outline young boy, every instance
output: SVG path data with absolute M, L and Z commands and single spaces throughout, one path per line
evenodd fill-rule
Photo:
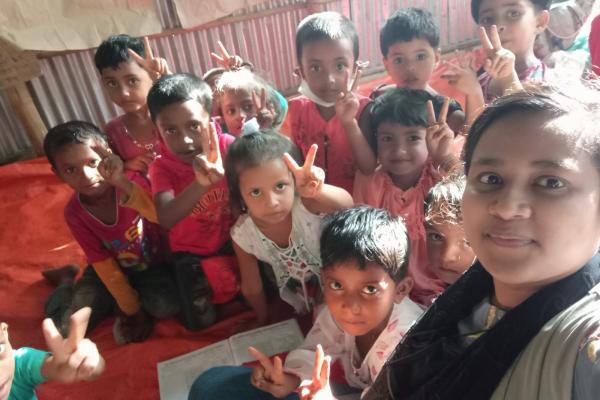
M 546 76 L 546 65 L 537 58 L 534 53 L 534 43 L 537 36 L 545 31 L 549 21 L 549 8 L 552 0 L 471 0 L 471 12 L 474 19 L 480 27 L 484 28 L 490 38 L 493 49 L 488 53 L 493 53 L 503 58 L 511 58 L 514 66 L 514 71 L 520 81 L 543 81 Z M 499 64 L 499 60 L 494 63 L 486 61 L 486 65 L 479 71 L 479 80 L 486 102 L 503 95 L 507 87 L 506 79 L 498 79 L 492 70 Z M 482 38 L 484 48 L 489 47 L 485 44 L 486 39 Z
M 196 380 L 190 392 L 190 399 L 250 399 L 297 398 L 294 392 L 300 391 L 312 381 L 316 346 L 320 343 L 324 352 L 341 364 L 347 384 L 355 391 L 366 391 L 377 375 L 393 349 L 414 322 L 422 314 L 422 309 L 406 297 L 412 286 L 412 279 L 407 276 L 409 241 L 401 218 L 393 217 L 386 211 L 369 207 L 360 207 L 341 211 L 332 215 L 326 223 L 321 237 L 322 279 L 326 307 L 322 309 L 301 347 L 289 353 L 284 366 L 277 356 L 273 361 L 257 350 L 250 347 L 250 351 L 261 364 L 253 369 L 245 367 L 219 367 L 207 371 Z
M 357 86 L 360 74 L 357 62 L 359 50 L 358 36 L 352 21 L 336 12 L 322 12 L 308 16 L 299 23 L 296 33 L 296 52 L 299 65 L 297 72 L 302 80 L 299 90 L 302 95 L 289 101 L 288 117 L 282 130 L 288 134 L 306 157 L 311 146 L 316 143 L 319 147 L 315 165 L 325 170 L 327 183 L 343 188 L 351 194 L 356 168 L 368 174 L 376 168 L 376 159 L 369 149 L 357 121 L 362 118 L 364 108 L 368 102 L 368 98 L 353 93 Z
M 215 311 L 213 303 L 225 303 L 238 294 L 239 286 L 229 232 L 235 220 L 230 211 L 227 184 L 223 176 L 222 156 L 233 141 L 233 137 L 219 132 L 210 118 L 212 93 L 209 85 L 196 76 L 185 74 L 174 74 L 161 77 L 151 89 L 148 95 L 148 106 L 152 120 L 156 124 L 161 136 L 161 154 L 152 164 L 149 171 L 159 224 L 168 230 L 176 277 L 182 306 L 184 325 L 192 331 L 211 325 L 215 320 Z
M 466 183 L 465 175 L 455 172 L 446 176 L 431 189 L 425 199 L 425 224 L 427 243 L 427 251 L 430 268 L 435 275 L 448 285 L 453 284 L 473 263 L 476 257 L 465 235 L 462 223 L 461 201 Z
M 123 163 L 120 158 L 110 152 L 105 137 L 96 126 L 86 122 L 72 121 L 53 127 L 44 138 L 44 150 L 55 174 L 75 191 L 65 210 L 65 219 L 74 237 L 80 245 L 91 265 L 74 285 L 61 285 L 51 296 L 46 305 L 46 314 L 51 317 L 62 332 L 66 332 L 69 318 L 74 311 L 85 306 L 91 307 L 90 330 L 112 313 L 116 301 L 119 311 L 119 316 L 115 325 L 115 338 L 119 344 L 145 340 L 151 333 L 153 324 L 152 317 L 163 318 L 176 314 L 179 308 L 175 286 L 168 269 L 163 264 L 166 256 L 156 221 L 156 213 L 148 193 L 147 180 L 135 172 L 128 178 L 123 171 Z
M 159 136 L 150 118 L 146 104 L 147 94 L 155 79 L 162 74 L 168 73 L 165 60 L 153 58 L 147 37 L 143 43 L 140 38 L 123 35 L 112 35 L 102 42 L 96 51 L 94 59 L 102 84 L 111 100 L 124 111 L 124 114 L 113 119 L 106 125 L 105 130 L 111 149 L 125 161 L 125 169 L 139 171 L 146 173 L 158 150 Z M 157 67 L 162 64 L 162 69 Z
M 60 335 L 51 319 L 43 320 L 43 332 L 50 353 L 31 348 L 23 347 L 14 351 L 9 341 L 8 326 L 5 322 L 0 323 L 0 400 L 36 400 L 35 388 L 42 383 L 51 380 L 55 380 L 65 383 L 70 383 L 82 380 L 94 380 L 104 372 L 105 363 L 95 344 L 84 337 L 91 310 L 87 308 L 83 308 L 72 315 L 69 334 L 66 340 Z

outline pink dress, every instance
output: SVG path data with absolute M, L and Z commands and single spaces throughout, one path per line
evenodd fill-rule
M 135 140 L 129 133 L 120 115 L 119 116 L 110 121 L 106 126 L 104 130 L 108 138 L 109 144 L 112 150 L 118 154 L 125 162 L 143 154 L 151 153 L 158 154 L 159 152 L 160 138 L 159 133 L 157 128 L 154 129 L 154 140 L 143 142 Z
M 326 183 L 340 187 L 352 194 L 355 173 L 356 169 L 351 148 L 341 121 L 335 116 L 326 121 L 320 114 L 316 104 L 303 95 L 289 101 L 288 115 L 291 123 L 291 134 L 292 140 L 300 149 L 305 158 L 312 144 L 317 144 L 319 149 L 316 155 L 315 164 L 326 172 Z M 357 120 L 370 98 L 358 95 L 359 99 L 359 106 L 356 116 Z
M 414 286 L 410 296 L 416 303 L 429 305 L 432 298 L 440 294 L 445 288 L 444 282 L 437 278 L 428 267 L 429 263 L 427 255 L 426 238 L 424 224 L 424 201 L 429 191 L 442 177 L 441 173 L 429 162 L 424 168 L 420 178 L 415 186 L 405 190 L 396 187 L 388 174 L 379 167 L 372 175 L 366 176 L 357 171 L 354 187 L 354 200 L 356 204 L 365 204 L 387 210 L 394 216 L 403 216 L 410 240 L 410 250 L 409 273 L 414 278 Z

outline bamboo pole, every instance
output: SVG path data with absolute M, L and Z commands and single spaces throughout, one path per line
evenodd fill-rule
M 22 125 L 31 143 L 36 155 L 40 156 L 44 154 L 43 147 L 43 141 L 45 133 L 47 129 L 35 105 L 28 89 L 25 83 L 21 82 L 11 87 L 4 89 L 12 109 L 16 114 Z

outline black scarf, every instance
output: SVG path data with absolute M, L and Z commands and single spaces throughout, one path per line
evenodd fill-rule
M 490 398 L 503 377 L 518 356 L 544 325 L 558 313 L 566 309 L 586 295 L 600 280 L 600 254 L 596 254 L 586 265 L 575 273 L 545 287 L 511 310 L 489 330 L 467 347 L 458 331 L 458 322 L 470 315 L 476 305 L 492 292 L 492 278 L 478 262 L 467 271 L 460 280 L 446 290 L 409 332 L 385 366 L 380 376 L 387 373 L 389 392 L 394 399 L 427 400 L 433 399 L 454 400 L 478 400 Z

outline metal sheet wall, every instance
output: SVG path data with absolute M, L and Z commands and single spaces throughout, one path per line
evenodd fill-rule
M 219 39 L 243 58 L 253 61 L 259 72 L 284 92 L 292 91 L 297 83 L 292 73 L 295 66 L 294 45 L 294 34 L 298 22 L 308 14 L 305 0 L 272 0 L 226 19 L 220 24 L 200 29 L 166 35 L 151 39 L 151 44 L 156 53 L 166 58 L 173 70 L 201 75 L 214 65 L 208 54 Z M 83 119 L 101 126 L 120 112 L 105 96 L 93 63 L 94 49 L 42 59 L 42 76 L 30 82 L 29 87 L 45 124 L 49 127 L 71 119 Z M 397 8 L 411 6 L 429 9 L 440 23 L 442 47 L 454 46 L 475 39 L 475 27 L 469 15 L 469 0 L 331 0 L 317 4 L 323 8 L 338 11 L 351 16 L 355 23 L 361 39 L 361 59 L 371 61 L 371 70 L 381 67 L 378 32 L 385 19 Z M 6 102 L 0 97 L 0 122 L 0 156 L 19 151 L 19 146 L 27 145 L 22 128 L 8 109 Z M 179 24 L 173 0 L 155 0 L 164 29 L 177 28 Z

